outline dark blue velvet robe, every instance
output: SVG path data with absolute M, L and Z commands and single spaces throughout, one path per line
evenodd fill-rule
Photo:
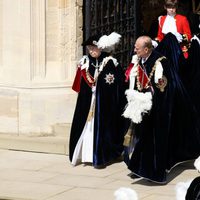
M 180 70 L 183 81 L 194 103 L 199 114 L 200 116 L 200 86 L 199 82 L 200 78 L 200 45 L 196 38 L 193 40 L 192 40 L 188 53 L 188 58 L 183 65 Z M 200 38 L 200 35 L 199 36 Z
M 154 76 L 151 82 L 154 89 L 153 100 L 153 105 L 151 111 L 143 116 L 143 120 L 140 124 L 136 124 L 134 132 L 135 136 L 135 147 L 130 160 L 128 163 L 128 168 L 135 174 L 148 180 L 163 184 L 167 182 L 167 171 L 177 164 L 184 161 L 197 158 L 200 153 L 200 148 L 199 121 L 190 98 L 181 80 L 176 68 L 178 66 L 171 66 L 171 62 L 166 59 L 161 61 L 163 68 L 163 75 L 167 77 L 168 82 L 163 93 L 156 86 L 154 82 Z M 154 50 L 144 65 L 148 75 L 150 72 L 155 62 L 161 55 Z
M 196 200 L 199 200 L 200 198 L 200 176 L 199 176 L 195 178 L 194 178 L 188 188 L 186 193 L 185 200 L 194 200 L 192 199 Z
M 96 88 L 95 112 L 94 121 L 94 139 L 93 162 L 93 166 L 96 167 L 100 166 L 105 165 L 122 155 L 123 149 L 123 139 L 126 128 L 126 120 L 121 116 L 125 105 L 126 101 L 124 93 L 125 89 L 124 79 L 125 79 L 124 73 L 122 69 L 119 65 L 116 67 L 111 59 L 106 65 L 103 70 L 98 77 Z M 75 147 L 82 132 L 86 122 L 89 111 L 91 100 L 92 93 L 91 89 L 83 78 L 81 79 L 80 91 L 78 95 L 75 111 L 72 124 L 70 136 L 69 151 L 70 160 L 72 160 L 73 155 Z M 89 56 L 90 61 L 89 68 L 90 75 L 94 75 L 95 68 L 91 65 L 96 63 L 96 59 Z M 114 83 L 108 84 L 105 79 L 109 73 L 114 75 Z M 103 52 L 98 59 L 99 64 L 108 54 Z

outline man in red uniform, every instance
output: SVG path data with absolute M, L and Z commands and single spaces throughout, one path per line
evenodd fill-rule
M 185 57 L 186 59 L 188 56 L 188 47 L 191 37 L 192 37 L 190 28 L 189 23 L 186 17 L 182 15 L 176 14 L 176 10 L 178 6 L 178 4 L 177 0 L 165 0 L 165 3 L 164 8 L 166 9 L 167 13 L 167 15 L 161 16 L 159 18 L 159 23 L 158 32 L 157 36 L 155 40 L 156 40 L 159 42 L 163 39 L 166 34 L 170 32 L 174 34 L 179 42 L 180 44 Z

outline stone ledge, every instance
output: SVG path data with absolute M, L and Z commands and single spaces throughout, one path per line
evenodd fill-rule
M 39 152 L 48 153 L 63 154 L 68 155 L 68 141 L 69 141 L 67 137 L 55 136 L 40 136 L 36 137 L 22 136 L 7 134 L 0 134 L 0 148 L 2 149 L 19 150 L 26 151 Z
M 53 134 L 60 137 L 65 137 L 69 138 L 71 126 L 71 123 L 58 123 L 56 124 L 55 124 L 52 126 Z

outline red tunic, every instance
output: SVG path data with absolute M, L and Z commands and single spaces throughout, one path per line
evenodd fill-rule
M 188 42 L 189 42 L 192 37 L 191 31 L 190 28 L 189 23 L 186 17 L 182 15 L 177 14 L 174 18 L 175 18 L 176 25 L 177 29 L 177 32 L 180 33 L 180 34 L 185 36 Z M 160 42 L 164 37 L 164 33 L 163 35 L 162 30 L 166 17 L 168 16 L 164 15 L 166 16 L 162 16 L 161 15 L 158 29 L 158 33 L 156 39 L 157 40 Z M 182 50 L 184 54 L 184 55 L 187 59 L 188 56 L 187 51 L 188 50 L 186 46 L 182 44 L 181 43 Z
M 191 38 L 192 37 L 190 28 L 189 23 L 186 17 L 182 15 L 178 15 L 178 14 L 174 16 L 176 24 L 177 30 L 177 32 L 183 35 L 185 34 L 187 37 L 189 41 Z M 166 18 L 166 15 L 160 17 L 160 21 L 158 29 L 157 39 L 160 41 L 164 38 L 164 34 L 162 32 L 163 25 Z

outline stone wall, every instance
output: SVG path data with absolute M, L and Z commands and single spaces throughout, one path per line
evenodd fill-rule
M 71 89 L 72 82 L 76 71 L 76 64 L 82 55 L 82 50 L 81 46 L 82 38 L 82 1 L 78 0 L 0 0 L 0 104 L 0 133 L 16 134 L 37 135 L 52 134 L 52 128 L 55 124 L 70 123 L 73 115 L 76 98 L 76 94 Z

